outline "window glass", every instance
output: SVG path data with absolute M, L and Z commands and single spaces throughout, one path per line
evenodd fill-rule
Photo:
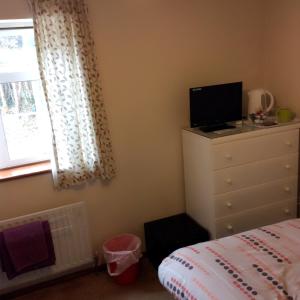
M 34 39 L 34 33 L 32 28 L 27 28 L 23 29 L 5 29 L 0 30 L 0 73 L 25 72 L 37 72 L 37 62 L 35 46 Z
M 44 97 L 44 95 L 39 77 L 34 38 L 33 28 L 5 29 L 0 29 L 0 136 L 0 168 L 9 167 L 49 159 L 50 140 L 49 133 L 49 124 Z

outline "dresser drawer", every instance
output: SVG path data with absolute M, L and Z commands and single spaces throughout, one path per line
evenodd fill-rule
M 269 205 L 264 206 L 256 209 L 246 211 L 239 214 L 233 215 L 216 220 L 216 234 L 217 238 L 226 236 L 241 232 L 281 221 L 292 218 L 295 218 L 297 209 L 296 206 L 296 199 L 293 200 L 283 201 Z
M 215 214 L 216 218 L 220 218 L 229 215 L 239 213 L 245 210 L 252 209 L 257 207 L 266 205 L 271 204 L 275 202 L 297 198 L 297 176 L 291 177 L 280 180 L 273 181 L 258 185 L 253 186 L 248 188 L 245 188 L 232 192 L 216 195 L 215 200 Z
M 218 170 L 214 172 L 214 178 L 215 194 L 225 193 L 252 186 L 268 182 L 298 175 L 298 153 L 292 154 L 262 161 L 259 161 L 235 167 Z
M 230 142 L 218 145 L 213 145 L 212 149 L 213 163 L 213 168 L 214 170 L 228 167 L 271 158 L 291 153 L 298 152 L 298 147 L 299 131 L 297 129 L 279 133 L 273 134 Z

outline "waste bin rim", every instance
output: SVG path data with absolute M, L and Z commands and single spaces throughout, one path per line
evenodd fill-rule
M 112 253 L 116 252 L 117 251 L 112 251 L 107 249 L 106 245 L 113 240 L 117 239 L 121 237 L 127 236 L 128 237 L 132 237 L 136 239 L 138 243 L 135 249 L 131 250 L 119 251 L 117 252 L 124 252 L 124 255 L 126 252 L 130 252 L 135 251 L 141 247 L 141 238 L 136 235 L 129 233 L 122 233 L 124 234 L 120 234 L 110 237 L 112 238 L 107 239 L 103 242 L 103 246 L 102 247 L 104 251 Z

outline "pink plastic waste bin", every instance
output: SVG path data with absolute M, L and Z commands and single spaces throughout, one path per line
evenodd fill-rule
M 104 256 L 107 263 L 107 268 L 108 272 L 114 279 L 118 284 L 125 285 L 132 283 L 137 279 L 139 271 L 139 260 L 141 256 L 141 242 L 140 238 L 132 234 L 123 234 L 114 237 L 106 241 L 103 245 Z

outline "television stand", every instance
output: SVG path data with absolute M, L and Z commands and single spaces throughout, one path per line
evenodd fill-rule
M 228 129 L 232 129 L 236 128 L 235 126 L 224 123 L 220 123 L 222 124 L 213 124 L 205 126 L 200 126 L 199 129 L 204 132 L 211 132 L 221 130 Z

